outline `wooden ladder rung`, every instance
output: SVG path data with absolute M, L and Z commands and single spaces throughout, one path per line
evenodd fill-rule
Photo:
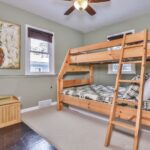
M 119 82 L 124 83 L 135 83 L 140 84 L 140 80 L 119 80 Z
M 144 45 L 142 44 L 134 44 L 136 45 L 126 46 L 125 45 L 124 49 L 133 48 L 138 47 L 142 47 Z
M 122 62 L 122 64 L 141 64 L 143 62 L 141 61 L 130 61 L 126 62 Z
M 127 104 L 131 106 L 137 106 L 138 105 L 137 101 L 136 101 L 129 99 L 123 99 L 119 98 L 116 100 L 117 104 Z
M 128 129 L 129 130 L 135 131 L 135 127 L 126 123 L 124 123 L 117 121 L 112 121 L 112 124 L 116 126 L 117 126 Z

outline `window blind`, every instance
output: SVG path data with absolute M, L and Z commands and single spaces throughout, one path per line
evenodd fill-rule
M 31 38 L 32 38 L 45 41 L 52 43 L 53 34 L 42 31 L 36 29 L 30 28 L 28 28 L 28 37 Z
M 110 41 L 113 40 L 115 40 L 123 38 L 124 34 L 123 33 L 121 34 L 113 35 L 106 38 Z M 125 34 L 127 34 L 128 35 L 133 33 L 131 32 L 129 32 Z

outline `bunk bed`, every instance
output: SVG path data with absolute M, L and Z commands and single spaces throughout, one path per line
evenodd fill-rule
M 65 94 L 68 92 L 67 89 L 80 86 L 82 87 L 85 86 L 94 86 L 94 70 L 93 65 L 96 64 L 105 64 L 118 63 L 120 58 L 121 53 L 121 49 L 119 50 L 109 50 L 108 52 L 108 48 L 111 48 L 117 46 L 121 46 L 123 38 L 119 39 L 110 41 L 106 41 L 98 43 L 77 48 L 69 49 L 66 54 L 65 59 L 58 76 L 57 83 L 57 108 L 59 111 L 62 110 L 64 104 L 70 105 L 82 108 L 87 110 L 92 111 L 108 116 L 110 115 L 111 107 L 112 104 L 109 102 L 107 103 L 102 100 L 92 100 L 88 98 L 84 97 L 84 98 L 77 96 L 79 97 L 69 94 Z M 129 65 L 132 60 L 136 59 L 136 60 L 143 55 L 142 49 L 140 41 L 142 40 L 142 32 L 140 32 L 127 36 L 126 42 L 127 41 L 132 44 L 125 49 L 123 58 Z M 116 112 L 116 117 L 122 119 L 135 122 L 136 121 L 137 109 L 136 110 L 137 101 L 129 101 L 125 99 L 119 101 L 118 106 Z M 63 77 L 68 73 L 87 73 L 89 74 L 88 78 L 76 79 L 71 80 L 67 80 Z M 142 113 L 141 122 L 143 125 L 150 126 L 150 111 L 143 109 L 142 108 Z M 146 56 L 148 61 L 150 57 L 150 47 L 148 43 L 149 43 L 150 39 L 150 35 L 148 32 L 147 45 L 147 54 Z M 126 104 L 125 106 L 123 105 Z M 134 107 L 129 107 L 132 106 Z

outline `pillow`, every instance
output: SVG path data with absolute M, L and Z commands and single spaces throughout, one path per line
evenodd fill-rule
M 150 99 L 150 78 L 145 82 L 144 89 L 144 93 L 143 100 L 145 101 Z
M 139 84 L 133 83 L 134 84 L 130 84 L 129 87 L 128 87 L 126 92 L 124 93 L 123 98 L 126 99 L 134 99 L 138 100 L 139 90 Z M 137 75 L 135 76 L 130 80 L 139 80 L 140 79 L 140 75 Z M 149 75 L 147 74 L 145 74 L 145 79 L 146 81 L 149 77 Z
M 137 98 L 139 94 L 139 85 L 135 84 L 131 84 L 127 89 L 128 90 L 124 93 L 123 98 L 126 99 L 137 99 Z
M 143 105 L 143 109 L 146 110 L 150 111 L 150 101 L 149 100 L 145 100 L 147 101 L 144 101 Z

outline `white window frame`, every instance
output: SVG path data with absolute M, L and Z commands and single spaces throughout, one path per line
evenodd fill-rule
M 54 45 L 55 41 L 54 37 L 55 37 L 53 32 L 51 32 L 47 30 L 33 26 L 29 25 L 26 25 L 25 31 L 26 35 L 25 42 L 25 48 L 26 46 L 25 51 L 25 75 L 56 75 L 55 70 L 55 52 Z M 49 61 L 50 59 L 49 63 L 50 71 L 48 72 L 30 72 L 30 52 L 31 40 L 28 36 L 28 28 L 32 28 L 38 30 L 48 33 L 53 34 L 52 41 L 53 42 L 49 44 L 49 48 L 51 45 L 51 51 L 49 51 Z
M 135 64 L 131 64 L 131 71 L 122 71 L 122 74 L 136 74 L 136 68 Z M 108 64 L 108 74 L 117 74 L 118 71 L 113 71 L 113 65 L 115 64 Z M 127 30 L 129 31 L 122 32 L 115 34 L 107 36 L 107 39 L 112 36 L 116 36 L 121 34 L 125 34 L 130 32 L 135 33 L 135 30 L 133 29 L 131 30 Z M 113 50 L 110 48 L 108 48 L 108 50 Z

